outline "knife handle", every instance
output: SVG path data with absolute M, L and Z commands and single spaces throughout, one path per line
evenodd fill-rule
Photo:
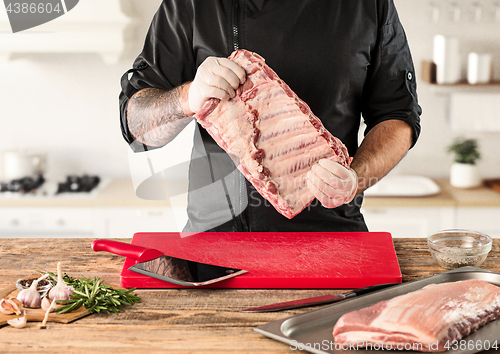
M 305 299 L 295 300 L 257 307 L 240 310 L 240 312 L 269 312 L 300 308 L 328 304 L 335 302 L 340 301 L 344 299 L 341 295 L 322 295 L 324 296 L 319 296 Z
M 97 239 L 92 242 L 92 249 L 95 251 L 106 251 L 115 254 L 136 259 L 138 263 L 139 262 L 143 262 L 151 260 L 159 257 L 163 255 L 162 252 L 155 249 L 146 248 L 141 246 L 126 243 L 105 239 Z

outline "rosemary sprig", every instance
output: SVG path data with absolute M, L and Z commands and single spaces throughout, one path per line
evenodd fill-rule
M 137 288 L 127 289 L 115 289 L 108 285 L 102 283 L 101 279 L 97 277 L 92 278 L 75 278 L 68 276 L 65 272 L 63 279 L 66 284 L 74 288 L 74 294 L 71 295 L 69 300 L 58 300 L 57 303 L 65 305 L 56 309 L 56 312 L 61 314 L 70 312 L 79 309 L 82 305 L 91 313 L 97 313 L 101 312 L 116 313 L 123 310 L 123 306 L 128 305 L 132 305 L 140 301 L 140 297 L 131 293 Z M 57 278 L 56 274 L 48 272 L 51 277 L 51 281 L 57 284 Z

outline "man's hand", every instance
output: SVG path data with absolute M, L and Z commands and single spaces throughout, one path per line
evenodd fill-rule
M 236 95 L 235 90 L 246 81 L 246 74 L 244 69 L 234 62 L 226 58 L 208 57 L 199 67 L 196 73 L 194 80 L 190 85 L 188 98 L 190 110 L 194 113 L 198 112 L 204 103 L 211 98 L 217 98 L 223 100 L 228 100 Z
M 358 180 L 356 172 L 351 169 L 347 169 L 334 160 L 324 158 L 314 165 L 307 174 L 307 180 L 308 186 L 315 196 L 322 204 L 325 208 L 335 208 L 341 205 L 349 203 L 355 197 L 358 184 Z

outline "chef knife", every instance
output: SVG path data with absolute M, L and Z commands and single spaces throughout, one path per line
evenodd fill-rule
M 92 249 L 95 251 L 107 251 L 119 255 L 136 259 L 135 264 L 128 269 L 135 272 L 176 284 L 186 286 L 200 286 L 212 284 L 227 279 L 246 273 L 248 271 L 239 269 L 214 265 L 182 259 L 168 256 L 158 250 L 121 242 L 105 239 L 99 239 L 92 242 Z
M 386 283 L 366 287 L 335 295 L 330 294 L 321 296 L 295 300 L 257 307 L 241 310 L 239 312 L 269 312 L 308 307 L 313 306 L 333 303 L 354 297 L 366 294 L 392 286 L 400 284 L 401 283 Z

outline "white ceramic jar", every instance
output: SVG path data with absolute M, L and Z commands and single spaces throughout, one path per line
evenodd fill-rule
M 492 55 L 484 53 L 475 53 L 473 52 L 468 54 L 467 79 L 470 84 L 483 84 L 491 82 L 492 64 Z

